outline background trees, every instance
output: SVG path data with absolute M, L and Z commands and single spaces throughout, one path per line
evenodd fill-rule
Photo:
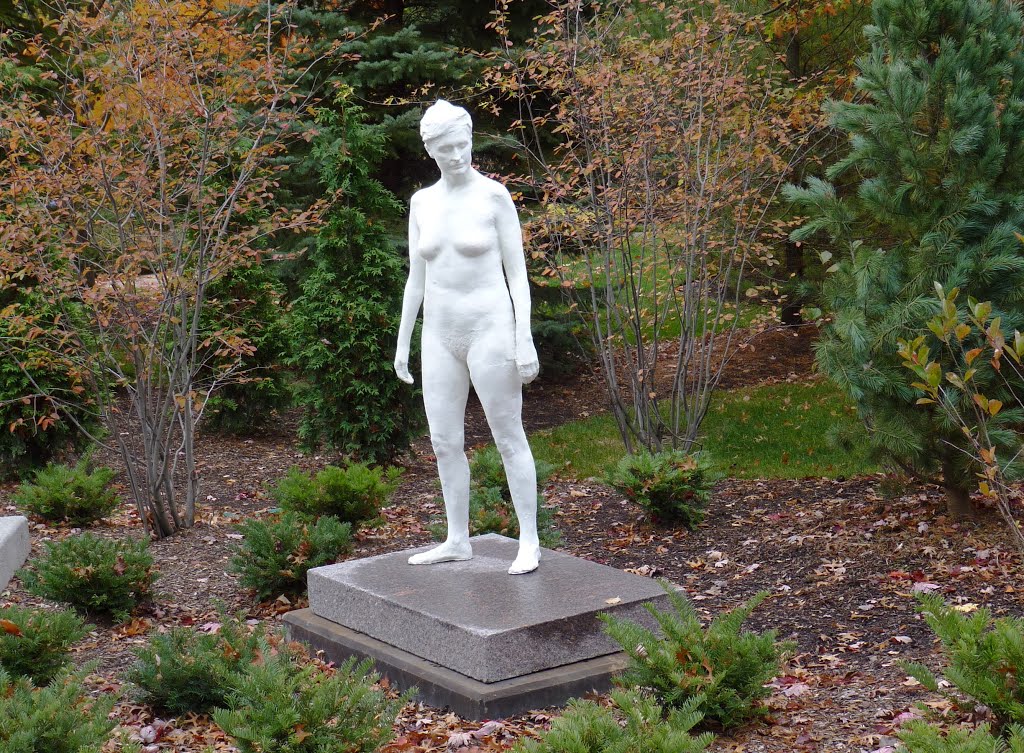
M 873 24 L 865 28 L 872 51 L 858 60 L 857 101 L 828 103 L 833 125 L 850 136 L 850 152 L 827 170 L 829 180 L 852 179 L 856 190 L 842 196 L 831 183 L 817 179 L 787 192 L 809 219 L 792 237 L 798 241 L 824 230 L 834 242 L 835 256 L 821 292 L 832 321 L 824 329 L 816 351 L 820 368 L 849 393 L 869 429 L 874 450 L 914 474 L 941 472 L 951 513 L 960 517 L 969 511 L 970 456 L 960 429 L 933 406 L 923 411 L 913 405 L 919 395 L 897 356 L 899 339 L 912 340 L 938 308 L 932 283 L 961 290 L 960 307 L 970 297 L 989 301 L 1007 331 L 1024 327 L 1024 255 L 1016 235 L 1024 229 L 1024 60 L 1018 43 L 1024 30 L 1021 13 L 1012 2 L 876 0 L 872 7 Z M 945 372 L 958 366 L 933 338 L 927 342 Z M 993 437 L 1003 451 L 1018 441 L 1011 431 Z M 1000 384 L 984 388 L 990 398 L 1007 399 Z
M 613 412 L 627 450 L 693 446 L 722 368 L 740 341 L 736 336 L 749 297 L 758 293 L 744 278 L 752 264 L 774 265 L 769 210 L 800 147 L 800 131 L 787 120 L 787 96 L 757 40 L 745 34 L 745 19 L 723 3 L 710 2 L 684 7 L 642 2 L 607 7 L 566 5 L 540 22 L 541 33 L 520 61 L 511 54 L 502 68 L 500 83 L 521 107 L 520 134 L 528 147 L 534 185 L 544 213 L 535 223 L 534 245 L 584 315 L 601 364 Z
M 50 75 L 52 92 L 16 85 L 4 93 L 9 105 L 0 122 L 7 148 L 0 171 L 0 198 L 8 217 L 0 230 L 0 259 L 5 294 L 23 285 L 58 309 L 48 320 L 37 309 L 17 300 L 4 310 L 7 332 L 0 344 L 8 355 L 15 344 L 29 342 L 72 377 L 71 393 L 87 393 L 106 426 L 108 441 L 120 451 L 141 519 L 158 538 L 192 524 L 199 485 L 193 439 L 211 394 L 240 375 L 242 359 L 253 347 L 230 321 L 204 328 L 203 316 L 210 287 L 231 272 L 259 261 L 261 238 L 310 216 L 290 217 L 273 205 L 273 156 L 278 152 L 290 118 L 281 103 L 292 94 L 280 75 L 289 48 L 274 41 L 271 29 L 283 21 L 271 6 L 250 34 L 216 8 L 140 0 L 133 3 L 111 3 L 84 13 L 65 5 L 60 33 L 52 39 L 37 38 L 36 58 L 59 62 Z M 35 395 L 59 406 L 65 397 L 32 378 Z

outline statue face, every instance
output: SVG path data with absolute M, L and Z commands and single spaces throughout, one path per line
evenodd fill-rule
M 434 159 L 443 176 L 463 174 L 471 168 L 472 162 L 472 138 L 462 127 L 450 130 L 431 140 L 425 145 L 427 153 Z

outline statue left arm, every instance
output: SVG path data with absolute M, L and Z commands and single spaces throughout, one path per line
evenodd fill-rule
M 538 357 L 533 342 L 530 322 L 531 308 L 528 277 L 524 255 L 521 228 L 515 206 L 507 190 L 502 187 L 495 192 L 497 231 L 503 266 L 514 310 L 515 319 L 516 365 L 523 383 L 531 382 L 539 373 Z

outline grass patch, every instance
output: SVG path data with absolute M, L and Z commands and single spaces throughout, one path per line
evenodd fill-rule
M 634 260 L 643 259 L 633 278 L 639 293 L 644 311 L 642 330 L 644 341 L 652 339 L 655 333 L 652 307 L 657 300 L 658 312 L 671 295 L 682 304 L 682 295 L 671 291 L 680 282 L 671 275 L 674 257 L 682 252 L 677 248 L 667 247 L 654 251 L 642 248 L 638 242 L 631 245 Z M 715 320 L 715 303 L 706 300 L 707 307 L 696 315 L 695 332 L 701 334 L 726 331 L 735 324 L 738 328 L 750 327 L 756 322 L 771 318 L 772 308 L 741 294 L 736 301 L 731 294 Z M 603 264 L 603 253 L 595 249 L 589 259 L 593 276 L 588 271 L 588 259 L 582 256 L 563 260 L 563 278 L 576 281 L 577 292 L 582 294 L 583 300 L 589 300 L 588 289 L 592 286 L 603 289 L 609 274 Z M 659 339 L 670 340 L 679 338 L 682 327 L 681 314 L 670 309 L 658 323 L 657 332 Z M 625 284 L 625 278 L 621 275 L 615 279 L 615 288 L 618 292 L 618 308 L 625 312 L 630 296 L 631 286 Z M 561 289 L 561 278 L 534 277 L 532 282 L 540 288 Z M 736 284 L 744 290 L 754 283 L 741 283 L 736 279 Z M 624 334 L 632 343 L 635 338 L 630 329 Z
M 717 392 L 703 426 L 704 448 L 710 453 L 714 470 L 734 478 L 764 478 L 847 477 L 875 472 L 879 469 L 859 450 L 847 451 L 832 447 L 824 436 L 837 425 L 862 431 L 852 406 L 833 384 L 824 381 L 794 384 L 788 383 Z M 535 456 L 556 466 L 561 475 L 580 479 L 603 476 L 625 453 L 611 414 L 605 413 L 531 435 L 530 442 Z

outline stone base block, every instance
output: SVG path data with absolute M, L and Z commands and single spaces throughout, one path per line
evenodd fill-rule
M 492 683 L 484 683 L 317 616 L 307 608 L 287 613 L 284 618 L 290 637 L 302 641 L 323 652 L 328 659 L 339 662 L 350 656 L 373 658 L 378 671 L 396 687 L 406 689 L 416 687 L 418 700 L 439 708 L 447 707 L 465 719 L 478 720 L 502 718 L 529 710 L 564 704 L 566 700 L 592 691 L 601 692 L 610 688 L 612 676 L 626 667 L 627 659 L 624 653 L 611 654 Z
M 654 621 L 642 605 L 650 601 L 664 607 L 668 597 L 656 581 L 556 551 L 543 550 L 539 570 L 523 575 L 507 575 L 507 569 L 517 553 L 517 541 L 490 533 L 471 539 L 474 555 L 470 560 L 418 566 L 406 564 L 409 555 L 422 549 L 391 553 L 313 569 L 308 574 L 309 604 L 313 614 L 481 682 L 494 683 L 618 652 L 619 648 L 604 632 L 597 616 L 604 611 L 654 627 Z
M 0 591 L 6 587 L 14 573 L 25 563 L 30 551 L 30 540 L 27 518 L 20 516 L 0 517 Z

